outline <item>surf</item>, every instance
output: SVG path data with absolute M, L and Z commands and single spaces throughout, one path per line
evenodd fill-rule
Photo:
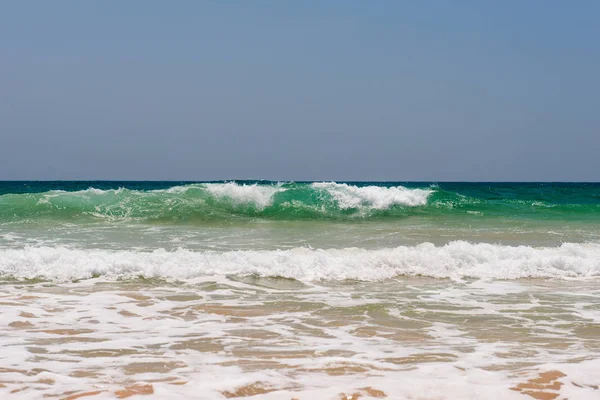
M 600 244 L 582 243 L 566 243 L 556 247 L 509 246 L 494 244 L 454 241 L 442 246 L 425 243 L 415 246 L 400 246 L 393 248 L 371 249 L 352 248 L 334 249 L 314 249 L 305 247 L 282 250 L 195 251 L 180 248 L 174 251 L 159 249 L 152 251 L 85 249 L 46 246 L 5 249 L 0 249 L 0 277 L 19 279 L 46 279 L 54 281 L 66 281 L 101 277 L 105 279 L 159 278 L 189 281 L 195 278 L 217 275 L 232 275 L 288 278 L 303 281 L 380 281 L 400 276 L 420 276 L 448 279 L 461 279 L 465 278 L 490 279 L 553 278 L 559 279 L 600 277 Z

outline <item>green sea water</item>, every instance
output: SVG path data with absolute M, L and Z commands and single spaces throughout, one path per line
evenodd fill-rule
M 259 181 L 194 183 L 186 182 L 78 182 L 0 182 L 0 222 L 45 219 L 61 220 L 75 223 L 103 219 L 115 221 L 128 220 L 162 223 L 196 223 L 201 225 L 204 221 L 265 220 L 305 220 L 354 221 L 403 219 L 410 216 L 427 217 L 461 216 L 467 218 L 481 216 L 517 220 L 535 219 L 539 220 L 600 221 L 600 184 L 590 183 L 437 183 L 367 182 L 345 183 L 311 182 L 289 182 L 283 183 Z
M 224 271 L 246 274 L 314 279 L 376 279 L 405 274 L 484 276 L 493 270 L 499 276 L 594 276 L 600 269 L 600 183 L 462 183 L 406 182 L 283 182 L 257 181 L 201 182 L 79 182 L 0 182 L 0 252 L 0 273 L 6 276 L 51 277 L 56 275 L 83 276 L 131 273 L 131 264 L 138 275 L 170 276 L 173 267 L 200 274 Z M 147 270 L 154 264 L 160 265 L 161 271 Z

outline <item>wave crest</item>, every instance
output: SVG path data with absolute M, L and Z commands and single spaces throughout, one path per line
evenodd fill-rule
M 276 193 L 286 190 L 280 186 L 262 185 L 253 184 L 251 185 L 232 183 L 216 184 L 208 184 L 205 186 L 206 190 L 218 199 L 228 199 L 234 204 L 238 205 L 249 204 L 255 206 L 259 211 L 273 204 L 273 197 Z
M 408 206 L 422 206 L 427 204 L 428 197 L 434 191 L 429 189 L 411 189 L 401 186 L 390 187 L 372 186 L 367 186 L 361 187 L 345 184 L 340 184 L 333 182 L 328 183 L 327 182 L 310 184 L 314 188 L 324 190 L 328 192 L 337 202 L 341 210 L 365 207 L 378 210 L 385 210 L 395 205 Z

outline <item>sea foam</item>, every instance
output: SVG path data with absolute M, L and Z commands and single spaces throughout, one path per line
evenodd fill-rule
M 252 185 L 239 184 L 231 182 L 232 183 L 214 184 L 206 184 L 205 187 L 207 191 L 217 198 L 222 198 L 229 199 L 233 203 L 238 205 L 247 204 L 252 204 L 258 209 L 263 209 L 272 204 L 274 194 L 283 191 L 284 189 L 278 186 L 252 184 Z
M 394 205 L 411 206 L 421 206 L 427 204 L 428 196 L 434 191 L 429 189 L 410 189 L 400 186 L 391 187 L 371 186 L 366 186 L 360 187 L 347 184 L 341 184 L 333 182 L 320 182 L 310 184 L 314 188 L 324 190 L 328 192 L 338 203 L 341 209 L 349 209 L 354 208 L 367 207 L 379 210 L 387 209 Z
M 250 275 L 291 278 L 303 281 L 334 280 L 349 280 L 372 281 L 383 280 L 402 275 L 460 279 L 466 277 L 493 279 L 546 278 L 580 278 L 600 276 L 600 244 L 582 244 L 566 243 L 558 247 L 507 246 L 481 243 L 475 244 L 456 240 L 442 247 L 427 243 L 416 246 L 405 246 L 372 250 L 356 248 L 336 249 L 318 249 L 300 248 L 273 251 L 259 250 L 212 252 L 198 252 L 182 249 L 171 251 L 160 249 L 151 252 L 92 249 L 73 249 L 62 247 L 33 247 L 0 250 L 0 275 L 19 279 L 40 278 L 61 281 L 101 276 L 108 279 L 126 278 L 142 276 L 186 280 L 209 275 Z

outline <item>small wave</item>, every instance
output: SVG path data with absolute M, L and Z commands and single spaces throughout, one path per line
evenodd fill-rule
M 461 240 L 437 247 L 430 243 L 413 246 L 369 250 L 357 248 L 335 249 L 318 249 L 298 248 L 289 250 L 261 251 L 197 252 L 181 249 L 171 252 L 160 249 L 152 252 L 122 251 L 87 249 L 72 249 L 61 247 L 32 247 L 0 250 L 0 275 L 20 279 L 40 278 L 61 281 L 102 276 L 109 279 L 139 277 L 187 280 L 208 275 L 256 275 L 266 277 L 283 277 L 306 281 L 331 280 L 350 280 L 373 281 L 389 279 L 400 275 L 460 279 L 466 277 L 499 279 L 600 277 L 600 244 L 579 244 L 569 243 L 556 247 L 507 246 L 481 243 L 475 244 Z

